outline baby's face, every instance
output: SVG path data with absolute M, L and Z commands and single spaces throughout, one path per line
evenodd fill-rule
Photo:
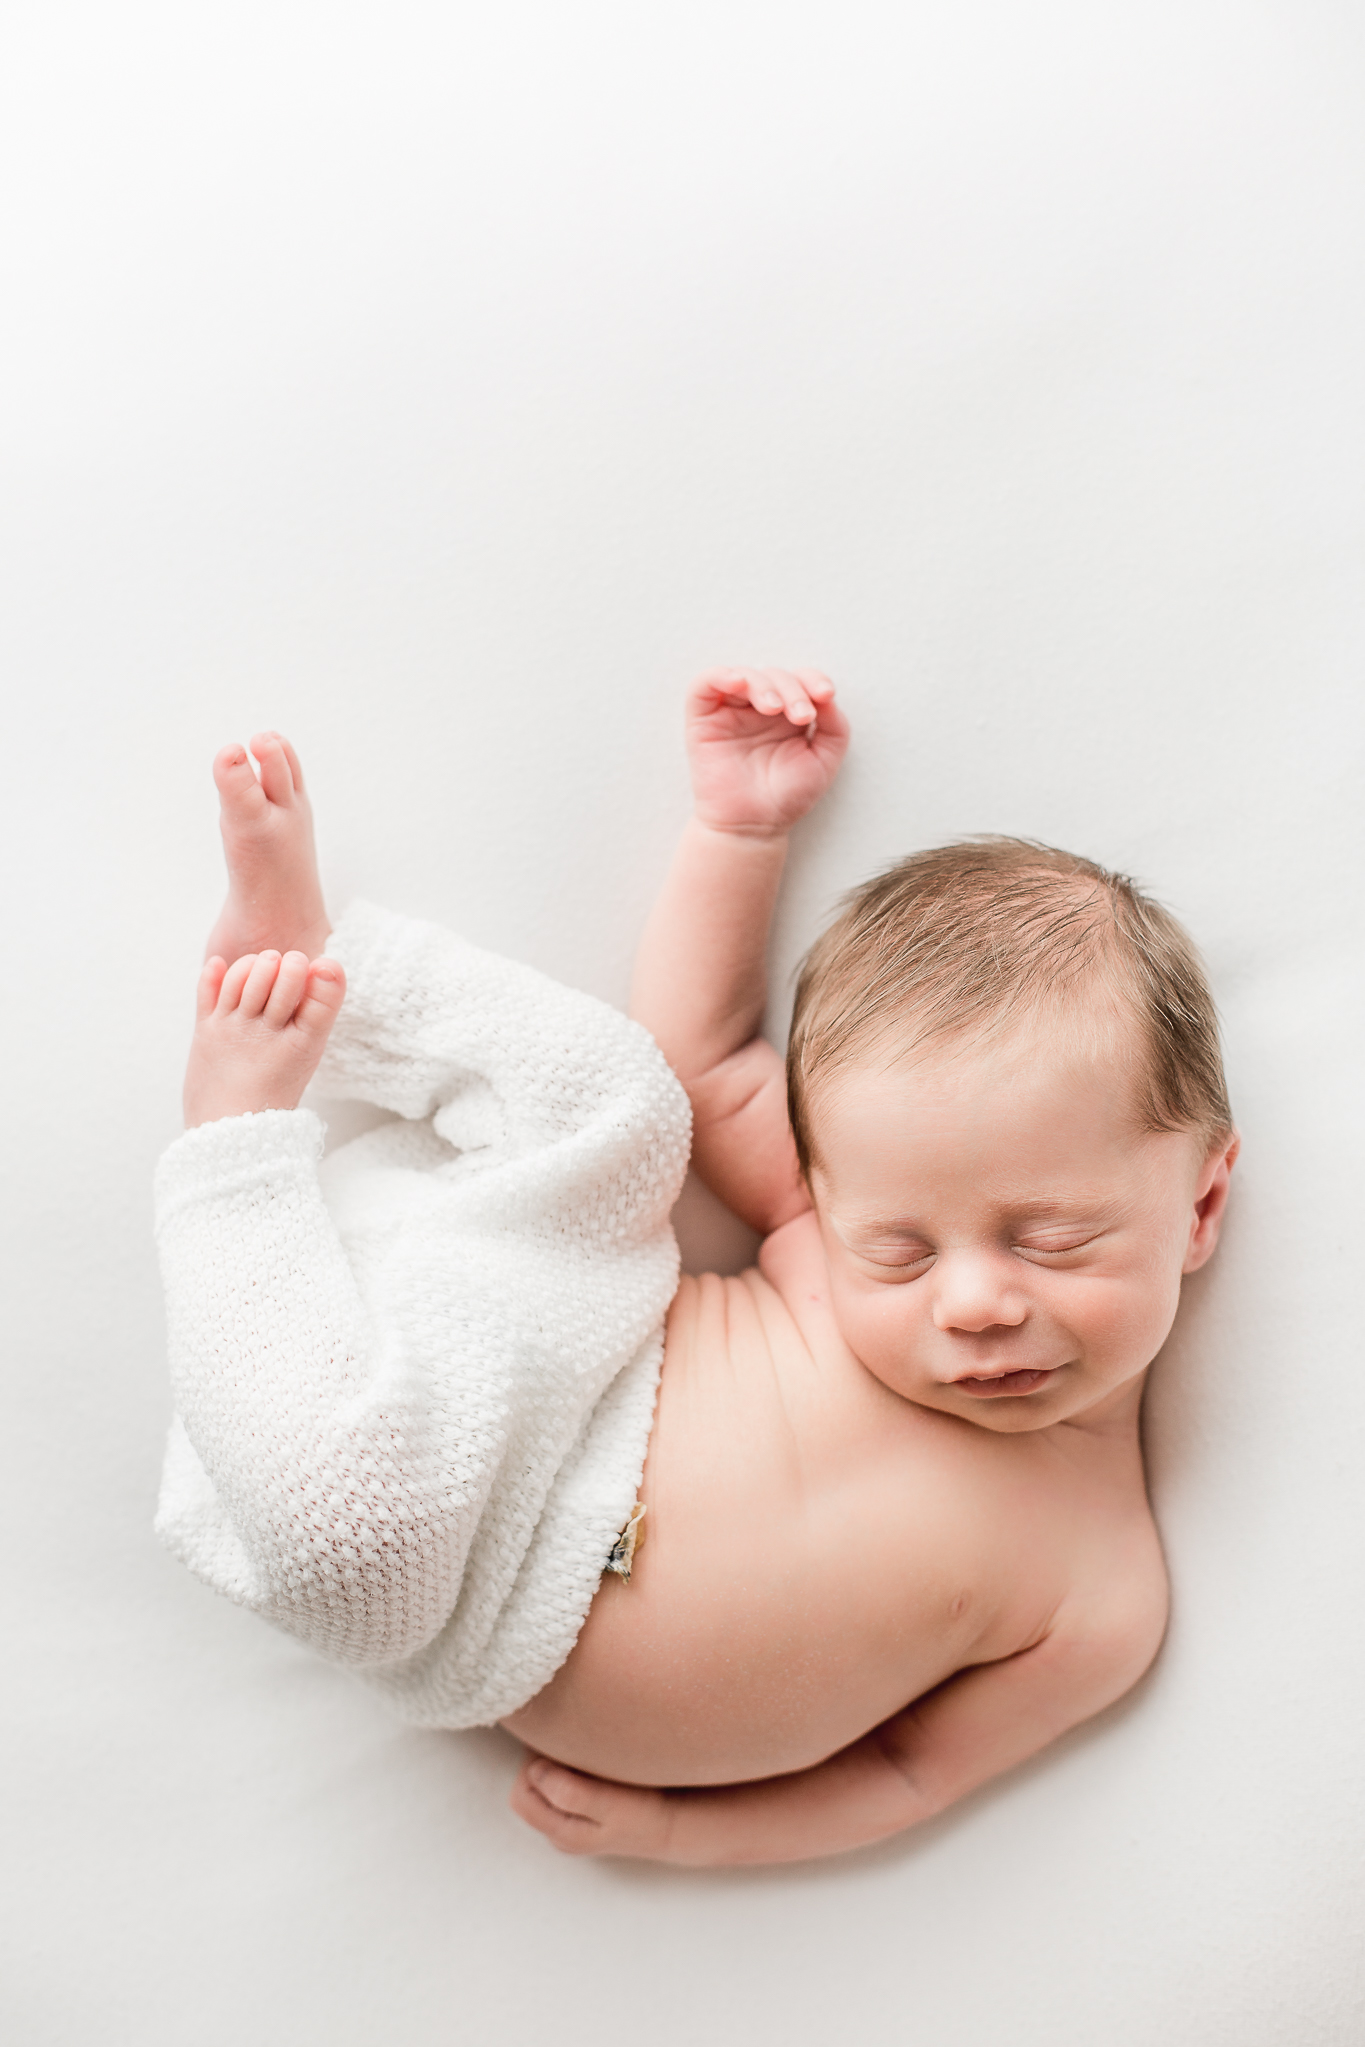
M 938 1048 L 891 1068 L 854 1067 L 829 1082 L 818 1103 L 811 1182 L 829 1266 L 834 1314 L 853 1352 L 877 1377 L 906 1398 L 1002 1432 L 1026 1431 L 1084 1414 L 1091 1420 L 1130 1398 L 1173 1323 L 1182 1274 L 1203 1263 L 1214 1248 L 1236 1143 L 1214 1148 L 1190 1131 L 1153 1134 L 1137 1128 L 1116 1025 L 1087 1034 L 1044 1019 L 993 1045 Z

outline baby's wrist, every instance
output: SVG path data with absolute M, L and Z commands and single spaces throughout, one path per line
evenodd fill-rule
M 694 809 L 692 822 L 705 834 L 718 838 L 784 844 L 789 836 L 790 825 L 755 819 L 720 818 L 707 812 L 703 806 L 697 805 Z

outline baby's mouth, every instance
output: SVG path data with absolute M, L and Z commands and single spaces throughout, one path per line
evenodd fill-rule
M 1055 1376 L 1056 1368 L 1034 1369 L 1011 1370 L 997 1375 L 964 1377 L 952 1382 L 956 1388 L 975 1397 L 988 1398 L 1030 1394 L 1049 1382 Z

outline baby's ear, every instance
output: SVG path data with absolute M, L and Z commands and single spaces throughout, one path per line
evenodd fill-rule
M 1217 1141 L 1206 1156 L 1196 1184 L 1190 1235 L 1181 1273 L 1192 1273 L 1206 1262 L 1216 1247 L 1226 1206 L 1232 1169 L 1240 1149 L 1240 1136 L 1234 1132 Z

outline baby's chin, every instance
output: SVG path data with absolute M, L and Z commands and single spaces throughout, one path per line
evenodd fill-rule
M 1043 1383 L 1036 1391 L 1011 1395 L 1003 1393 L 988 1397 L 976 1396 L 955 1386 L 935 1387 L 922 1403 L 996 1433 L 1024 1433 L 1038 1430 L 1068 1419 L 1082 1403 L 1076 1397 L 1068 1401 L 1062 1386 Z M 1061 1372 L 1047 1375 L 1049 1380 L 1061 1379 Z
M 995 1433 L 1028 1433 L 1069 1421 L 1100 1418 L 1102 1412 L 1115 1411 L 1139 1397 L 1145 1366 L 1111 1384 L 1098 1384 L 1076 1366 L 1064 1365 L 1050 1370 L 1021 1372 L 949 1382 L 930 1380 L 910 1385 L 885 1378 L 884 1383 L 916 1404 L 963 1419 Z

